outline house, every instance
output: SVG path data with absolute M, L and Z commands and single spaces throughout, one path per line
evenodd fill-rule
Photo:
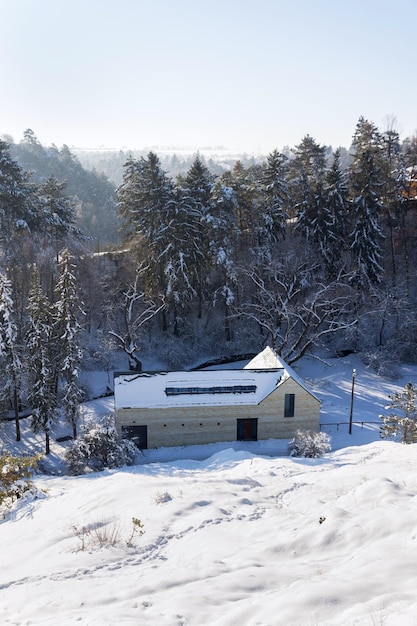
M 242 369 L 211 370 L 146 373 L 114 373 L 114 392 L 116 425 L 119 433 L 134 440 L 140 449 L 170 446 L 180 446 L 239 440 L 253 441 L 274 438 L 291 438 L 298 428 L 319 431 L 320 402 L 300 377 L 268 346 Z

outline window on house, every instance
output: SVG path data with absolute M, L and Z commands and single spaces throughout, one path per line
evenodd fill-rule
M 294 416 L 295 394 L 285 394 L 284 415 L 284 417 L 294 417 Z

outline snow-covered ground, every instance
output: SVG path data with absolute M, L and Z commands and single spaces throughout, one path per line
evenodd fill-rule
M 276 440 L 144 451 L 134 467 L 76 477 L 41 475 L 34 479 L 42 497 L 19 501 L 0 523 L 0 624 L 58 624 L 180 626 L 365 625 L 405 626 L 417 624 L 417 472 L 417 447 L 379 440 L 378 416 L 388 401 L 388 396 L 409 381 L 417 384 L 417 367 L 402 367 L 398 380 L 384 379 L 367 370 L 354 355 L 325 363 L 308 358 L 295 368 L 322 399 L 322 428 L 333 435 L 333 451 L 319 460 L 293 459 L 286 456 L 287 443 Z M 14 451 L 42 450 L 42 441 L 29 434 L 23 423 L 23 443 L 13 445 Z M 112 411 L 111 397 L 84 405 L 85 416 Z M 54 443 L 46 468 L 59 471 L 64 444 Z M 353 368 L 356 372 L 353 408 L 353 433 L 348 434 Z M 12 445 L 13 424 L 1 424 L 0 436 Z M 142 520 L 144 535 L 134 534 L 133 517 Z

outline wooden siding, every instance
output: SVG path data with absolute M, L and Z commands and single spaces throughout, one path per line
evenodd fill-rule
M 273 438 L 291 438 L 298 428 L 319 431 L 320 402 L 293 379 L 288 379 L 258 405 L 254 406 L 231 405 L 218 407 L 212 406 L 148 409 L 120 409 L 116 411 L 116 426 L 121 433 L 123 426 L 147 425 L 148 448 L 204 444 L 237 440 L 237 419 L 248 418 L 258 418 L 258 440 Z M 294 417 L 284 417 L 284 398 L 287 393 L 295 393 Z

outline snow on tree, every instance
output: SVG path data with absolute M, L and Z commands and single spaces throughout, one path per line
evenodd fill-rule
M 324 281 L 320 272 L 320 264 L 312 258 L 297 259 L 294 253 L 275 259 L 272 263 L 240 269 L 240 281 L 249 279 L 253 287 L 247 294 L 247 299 L 235 308 L 234 316 L 242 316 L 253 322 L 256 328 L 261 329 L 264 338 L 284 359 L 289 365 L 301 358 L 310 349 L 317 345 L 321 339 L 334 333 L 346 330 L 356 325 L 357 320 L 352 318 L 351 308 L 352 290 L 347 281 L 346 277 L 340 276 L 334 281 Z
M 258 206 L 258 221 L 254 228 L 257 232 L 257 251 L 265 260 L 271 257 L 272 250 L 280 239 L 284 239 L 286 234 L 286 227 L 288 216 L 286 208 L 289 201 L 289 196 L 288 187 L 286 179 L 287 165 L 287 157 L 275 150 L 268 155 L 266 163 L 263 168 L 261 173 Z
M 256 245 L 256 237 L 252 227 L 256 220 L 256 201 L 257 187 L 254 185 L 253 174 L 250 170 L 244 167 L 241 161 L 237 161 L 234 165 L 232 172 L 226 172 L 222 177 L 222 183 L 233 192 L 233 201 L 235 220 L 238 236 L 236 244 L 236 249 L 243 253 L 248 249 Z
M 214 283 L 213 288 L 213 304 L 220 300 L 223 304 L 224 308 L 224 324 L 226 341 L 231 341 L 232 335 L 230 320 L 230 308 L 235 299 L 236 283 L 235 253 L 238 234 L 235 211 L 235 197 L 233 189 L 219 181 L 215 186 L 213 193 L 214 203 L 210 220 L 207 222 L 209 243 L 209 253 L 212 266 L 215 270 L 213 274 Z
M 306 135 L 298 146 L 295 147 L 295 157 L 291 163 L 289 172 L 290 176 L 290 188 L 291 198 L 297 212 L 297 216 L 296 229 L 308 240 L 314 239 L 314 222 L 317 218 L 318 211 L 320 211 L 322 206 L 322 191 L 326 169 L 326 147 L 320 145 L 310 136 Z
M 163 216 L 168 203 L 172 202 L 174 194 L 174 184 L 163 170 L 158 156 L 151 151 L 146 158 L 142 157 L 139 161 L 130 158 L 125 165 L 125 170 L 122 184 L 117 190 L 119 213 L 122 220 L 124 232 L 128 240 L 132 241 L 141 236 L 150 248 L 152 250 L 158 237 Z M 158 257 L 158 246 L 156 256 Z
M 31 427 L 34 433 L 42 432 L 45 436 L 45 453 L 50 454 L 50 436 L 52 428 L 57 419 L 57 400 L 55 371 L 53 365 L 52 332 L 52 313 L 51 306 L 42 289 L 39 273 L 35 269 L 32 287 L 29 295 L 28 310 L 28 328 L 26 339 L 28 354 L 27 368 L 29 377 L 29 390 L 28 399 L 32 411 L 31 420 Z
M 192 238 L 194 267 L 193 285 L 198 301 L 198 318 L 202 317 L 202 304 L 207 292 L 207 282 L 210 257 L 209 252 L 210 240 L 207 231 L 211 222 L 215 202 L 213 194 L 215 179 L 198 155 L 193 162 L 185 177 L 178 179 L 182 197 L 186 199 L 190 214 L 193 218 Z
M 326 175 L 324 189 L 324 203 L 327 215 L 324 221 L 326 226 L 317 237 L 321 254 L 325 262 L 326 270 L 330 278 L 334 279 L 343 267 L 345 261 L 343 253 L 347 247 L 349 207 L 348 200 L 348 184 L 346 172 L 342 169 L 340 161 L 340 151 L 339 149 L 334 152 L 333 161 Z
M 61 253 L 59 261 L 59 274 L 55 291 L 57 300 L 54 305 L 54 327 L 57 349 L 58 371 L 64 382 L 64 389 L 62 402 L 66 419 L 72 427 L 73 437 L 77 437 L 77 425 L 79 418 L 79 405 L 81 398 L 81 391 L 78 381 L 78 370 L 82 356 L 82 351 L 80 346 L 79 335 L 81 328 L 79 318 L 82 313 L 81 304 L 77 292 L 75 270 L 69 250 L 65 249 Z
M 83 427 L 81 435 L 75 440 L 65 456 L 69 474 L 75 475 L 84 473 L 88 470 L 93 471 L 100 471 L 106 468 L 115 468 L 127 465 L 132 465 L 138 451 L 133 441 L 119 438 L 115 425 L 113 415 L 102 416 L 99 422 L 87 422 Z
M 298 429 L 296 432 L 294 437 L 289 443 L 290 456 L 297 457 L 314 458 L 318 458 L 331 451 L 331 437 L 329 434 L 322 432 L 315 432 Z
M 397 237 L 396 233 L 399 223 L 404 228 L 404 216 L 406 203 L 407 181 L 407 174 L 405 160 L 405 156 L 401 148 L 400 141 L 398 133 L 391 124 L 387 130 L 382 134 L 382 149 L 383 163 L 382 165 L 384 182 L 382 195 L 384 210 L 384 214 L 388 229 L 389 247 L 391 259 L 391 272 L 393 285 L 397 284 L 397 265 L 398 245 L 396 241 Z M 405 233 L 401 233 L 403 238 Z M 406 258 L 406 251 L 404 250 Z
M 361 292 L 368 290 L 372 285 L 381 282 L 383 271 L 381 263 L 382 255 L 381 243 L 384 237 L 383 231 L 379 223 L 383 210 L 381 199 L 383 191 L 382 160 L 382 139 L 376 127 L 370 122 L 361 117 L 357 125 L 352 144 L 354 153 L 353 160 L 350 170 L 350 177 L 352 200 L 352 230 L 350 234 L 350 249 L 355 283 Z
M 410 381 L 405 386 L 403 391 L 395 393 L 389 396 L 391 403 L 385 408 L 393 410 L 390 415 L 379 415 L 382 422 L 380 434 L 382 438 L 400 439 L 403 444 L 417 443 L 417 390 Z
M 19 349 L 17 341 L 17 327 L 14 321 L 14 311 L 15 309 L 12 292 L 12 284 L 5 274 L 0 272 L 0 364 L 3 371 L 3 385 L 2 394 L 3 398 L 11 398 L 14 411 L 16 435 L 16 441 L 20 441 L 21 437 L 19 418 L 19 394 L 21 385 L 22 371 L 22 364 L 19 354 Z
M 121 318 L 115 316 L 114 326 L 110 333 L 116 340 L 118 345 L 126 354 L 129 360 L 129 366 L 131 370 L 141 371 L 142 365 L 138 355 L 140 344 L 140 335 L 145 325 L 156 315 L 162 310 L 165 305 L 163 297 L 158 301 L 154 301 L 147 298 L 143 289 L 141 289 L 141 283 L 146 273 L 148 268 L 142 264 L 137 267 L 133 284 L 128 287 L 123 293 L 123 299 L 119 307 L 122 313 Z
M 50 176 L 47 180 L 40 184 L 37 191 L 37 195 L 40 202 L 40 206 L 46 226 L 46 229 L 51 240 L 59 242 L 69 234 L 81 234 L 75 227 L 75 204 L 73 199 L 64 195 L 64 191 L 66 187 L 66 182 L 59 182 L 54 176 Z
M 11 245 L 11 241 L 16 234 L 23 231 L 28 232 L 32 231 L 39 221 L 39 217 L 34 200 L 33 190 L 30 184 L 28 175 L 24 173 L 17 162 L 11 157 L 8 145 L 4 141 L 0 140 L 0 243 L 7 254 Z

